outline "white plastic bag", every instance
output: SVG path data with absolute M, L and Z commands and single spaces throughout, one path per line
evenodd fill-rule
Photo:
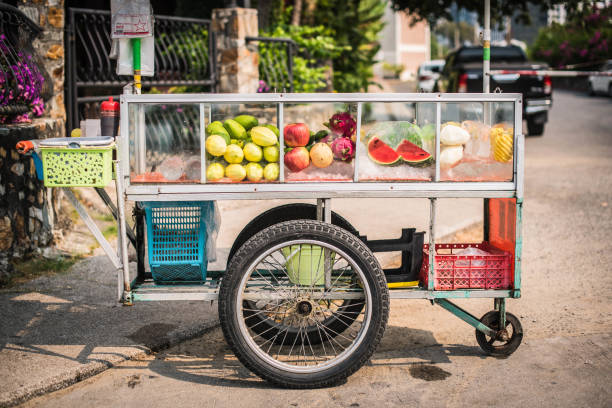
M 455 255 L 466 256 L 485 256 L 491 254 L 478 248 L 472 247 L 468 247 L 456 252 Z M 470 267 L 470 260 L 466 259 L 456 260 L 455 265 L 457 267 Z M 471 266 L 485 266 L 485 261 L 481 259 L 473 259 L 471 262 Z
M 206 218 L 204 220 L 206 227 L 206 253 L 208 262 L 215 262 L 217 258 L 216 249 L 216 242 L 221 223 L 221 219 L 217 201 L 208 201 L 207 204 L 204 208 L 204 212 L 202 216 Z
M 126 39 L 122 39 L 112 40 L 118 42 L 117 75 L 134 75 L 133 64 L 132 40 L 128 38 Z M 154 55 L 155 51 L 154 36 L 141 38 L 141 76 L 154 76 Z

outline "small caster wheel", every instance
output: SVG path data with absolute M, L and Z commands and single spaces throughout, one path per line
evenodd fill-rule
M 480 319 L 481 323 L 498 332 L 493 338 L 476 329 L 476 339 L 480 347 L 489 355 L 499 357 L 505 357 L 510 355 L 518 348 L 522 341 L 523 333 L 522 327 L 518 318 L 510 313 L 506 313 L 506 326 L 500 329 L 500 320 L 499 311 L 489 311 Z

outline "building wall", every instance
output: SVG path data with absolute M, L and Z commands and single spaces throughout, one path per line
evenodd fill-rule
M 381 49 L 378 58 L 381 62 L 376 68 L 376 74 L 382 76 L 383 72 L 382 68 L 382 61 L 391 64 L 400 64 L 404 66 L 404 70 L 399 79 L 406 80 L 414 78 L 419 65 L 424 62 L 430 60 L 430 33 L 428 24 L 424 21 L 411 26 L 410 21 L 410 16 L 403 12 L 394 12 L 389 5 L 385 12 L 383 19 L 386 24 L 380 36 Z
M 421 21 L 410 27 L 410 17 L 406 13 L 400 12 L 395 14 L 400 30 L 399 40 L 397 47 L 400 63 L 404 65 L 405 69 L 400 78 L 405 80 L 414 78 L 418 69 L 419 65 L 426 61 L 430 60 L 430 36 L 429 25 L 425 22 Z

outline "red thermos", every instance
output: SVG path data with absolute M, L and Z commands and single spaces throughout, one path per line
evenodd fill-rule
M 101 136 L 117 136 L 119 123 L 119 103 L 115 101 L 114 102 L 112 97 L 109 97 L 109 100 L 102 102 L 101 107 Z

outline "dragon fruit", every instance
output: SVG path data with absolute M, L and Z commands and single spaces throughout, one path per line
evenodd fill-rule
M 338 112 L 331 117 L 328 123 L 325 124 L 328 128 L 338 135 L 346 138 L 350 138 L 355 135 L 356 127 L 356 122 L 352 115 L 348 112 Z
M 353 142 L 349 138 L 345 137 L 341 137 L 336 139 L 332 141 L 331 146 L 333 152 L 336 159 L 345 161 L 350 162 L 354 156 L 355 150 L 355 146 Z

